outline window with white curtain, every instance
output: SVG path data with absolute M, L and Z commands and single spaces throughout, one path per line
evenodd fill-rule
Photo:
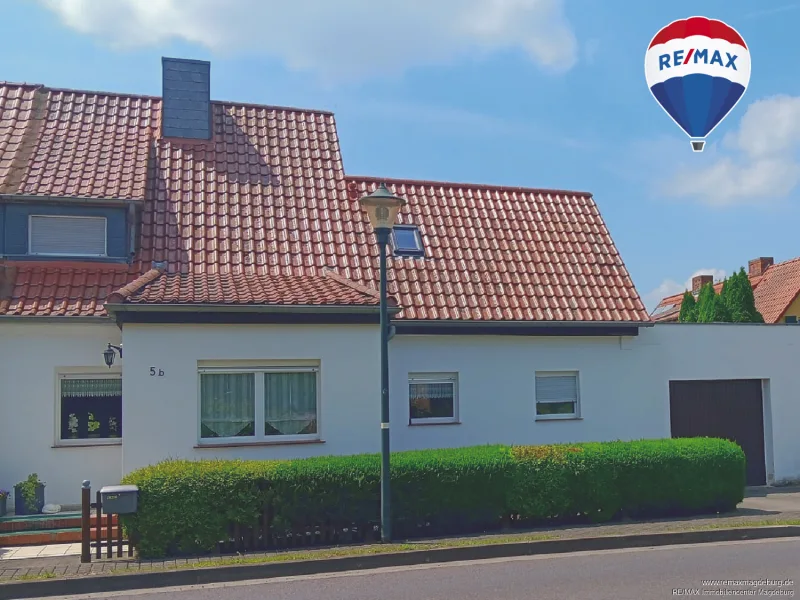
M 276 440 L 281 441 L 312 439 L 318 438 L 318 367 L 266 367 L 234 369 L 200 368 L 200 441 L 207 443 L 231 442 L 242 443 Z
M 62 256 L 102 257 L 107 255 L 107 222 L 105 217 L 64 216 L 52 215 L 30 215 L 29 220 L 29 255 Z
M 535 376 L 536 419 L 554 419 L 577 418 L 579 414 L 579 381 L 578 372 L 571 371 L 567 372 L 537 372 Z
M 120 374 L 59 374 L 57 414 L 58 424 L 58 445 L 97 443 L 113 443 L 121 441 L 122 431 L 122 380 Z
M 418 373 L 409 375 L 409 396 L 410 424 L 416 424 L 454 423 L 458 421 L 458 378 L 456 373 Z

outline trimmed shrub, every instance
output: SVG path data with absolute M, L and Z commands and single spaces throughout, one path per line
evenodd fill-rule
M 393 453 L 391 468 L 392 510 L 395 537 L 411 537 L 422 534 L 463 533 L 496 529 L 509 522 L 519 525 L 609 520 L 619 516 L 662 516 L 734 509 L 744 496 L 745 462 L 743 451 L 734 443 L 715 439 L 688 439 L 509 447 L 500 445 Z M 137 543 L 141 557 L 151 557 L 214 551 L 220 541 L 228 539 L 231 524 L 253 527 L 267 511 L 274 532 L 321 526 L 340 528 L 378 523 L 380 512 L 380 455 L 356 455 L 277 461 L 208 460 L 200 461 L 171 460 L 130 473 L 123 481 L 140 487 L 139 513 L 123 517 L 123 523 Z

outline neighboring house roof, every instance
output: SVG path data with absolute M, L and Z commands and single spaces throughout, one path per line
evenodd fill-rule
M 71 276 L 63 262 L 41 267 L 77 280 L 90 272 L 112 287 L 48 287 L 48 300 L 25 296 L 26 314 L 100 315 L 105 298 L 129 304 L 251 303 L 375 305 L 378 276 L 378 249 L 357 199 L 384 180 L 345 176 L 334 118 L 330 112 L 223 102 L 212 102 L 213 139 L 206 141 L 161 138 L 161 98 L 52 89 L 24 84 L 0 84 L 0 194 L 23 201 L 31 197 L 86 198 L 132 201 L 141 206 L 139 241 L 131 266 L 83 266 Z M 574 192 L 388 179 L 389 187 L 408 199 L 399 221 L 420 226 L 427 254 L 423 259 L 389 257 L 389 293 L 399 301 L 401 319 L 473 321 L 578 321 L 645 322 L 649 317 L 590 194 Z M 90 310 L 70 299 L 94 294 L 96 307 Z M 72 306 L 59 314 L 34 306 Z
M 773 323 L 778 322 L 789 307 L 800 294 L 800 257 L 788 261 L 770 266 L 764 274 L 754 291 L 757 309 L 762 315 L 767 323 Z
M 763 316 L 766 323 L 775 323 L 779 321 L 789 307 L 800 294 L 800 257 L 776 264 L 772 264 L 760 273 L 748 275 L 754 294 L 756 308 Z M 651 315 L 653 320 L 659 322 L 677 321 L 684 293 L 663 298 Z M 713 284 L 715 291 L 720 294 L 724 282 L 720 281 Z

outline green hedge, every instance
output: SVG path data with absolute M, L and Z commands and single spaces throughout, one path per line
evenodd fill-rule
M 745 456 L 735 443 L 716 439 L 696 438 L 542 446 L 488 446 L 393 453 L 391 466 L 392 512 L 396 535 L 411 535 L 422 523 L 427 533 L 485 531 L 505 524 L 529 525 L 557 522 L 605 521 L 622 516 L 663 516 L 732 510 L 742 500 L 745 486 Z M 327 524 L 336 527 L 379 522 L 380 457 L 376 454 L 277 461 L 212 460 L 208 461 L 171 460 L 132 472 L 122 482 L 140 487 L 139 512 L 122 520 L 137 540 L 142 557 L 213 551 L 227 536 L 230 523 L 253 527 L 268 506 L 276 530 Z

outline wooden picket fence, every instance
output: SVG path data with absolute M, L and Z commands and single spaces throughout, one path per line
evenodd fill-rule
M 81 490 L 82 505 L 81 532 L 81 563 L 92 563 L 92 554 L 97 560 L 102 559 L 105 549 L 105 558 L 113 558 L 116 550 L 116 557 L 121 559 L 126 552 L 128 557 L 133 557 L 135 545 L 123 537 L 123 526 L 113 514 L 103 515 L 101 494 L 99 489 L 96 493 L 96 501 L 91 503 L 91 488 L 86 481 Z M 95 517 L 93 520 L 91 510 L 95 509 Z M 92 535 L 92 525 L 94 521 L 94 535 Z

